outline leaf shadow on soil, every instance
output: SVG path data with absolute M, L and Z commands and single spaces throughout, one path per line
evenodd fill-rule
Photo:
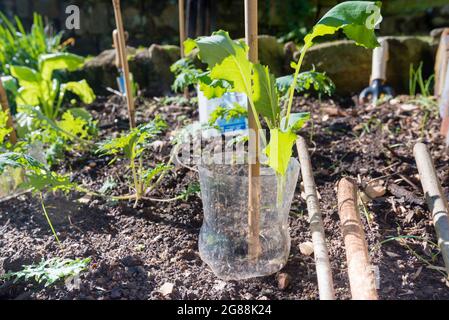
M 64 237 L 76 234 L 92 231 L 99 234 L 116 234 L 116 230 L 112 228 L 114 217 L 107 214 L 107 211 L 99 208 L 91 208 L 86 205 L 78 203 L 62 195 L 49 195 L 44 200 L 45 206 L 52 224 L 56 232 Z M 8 224 L 20 230 L 34 230 L 33 236 L 44 236 L 49 234 L 50 228 L 39 201 L 34 197 L 30 195 L 26 195 L 21 198 L 13 199 L 4 203 L 2 210 L 5 214 L 4 219 L 9 220 Z

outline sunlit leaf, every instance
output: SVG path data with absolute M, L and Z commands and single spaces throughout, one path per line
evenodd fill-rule
M 77 95 L 81 100 L 83 102 L 87 104 L 93 103 L 96 97 L 92 89 L 89 85 L 86 80 L 80 80 L 82 81 L 75 82 L 71 82 L 65 83 L 61 85 L 61 89 L 69 91 Z
M 279 129 L 270 130 L 270 141 L 268 145 L 265 150 L 265 152 L 268 157 L 268 165 L 275 170 L 276 173 L 282 176 L 284 175 L 288 167 L 289 162 L 292 155 L 292 148 L 297 138 L 296 134 L 292 133 L 291 131 L 283 132 Z
M 47 81 L 51 79 L 54 71 L 57 70 L 63 70 L 74 71 L 78 69 L 82 66 L 84 62 L 84 58 L 80 56 L 74 54 L 68 53 L 56 53 L 52 54 L 41 55 L 39 58 L 39 64 L 43 79 L 47 80 Z
M 277 123 L 280 112 L 279 100 L 278 95 L 276 88 L 276 83 L 274 75 L 270 73 L 268 67 L 264 66 L 260 64 L 254 64 L 253 91 L 253 96 L 255 107 L 258 113 L 264 117 L 269 120 L 270 127 L 274 127 Z
M 377 25 L 382 21 L 382 17 L 380 13 L 381 2 L 361 1 L 346 1 L 337 5 L 328 11 L 318 22 L 310 33 L 304 39 L 306 46 L 311 44 L 316 37 L 333 34 L 342 28 L 344 33 L 349 39 L 353 40 L 358 44 L 370 48 L 374 48 L 379 46 L 374 30 Z

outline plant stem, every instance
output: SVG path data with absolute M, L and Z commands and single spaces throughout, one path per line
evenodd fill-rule
M 40 200 L 44 215 L 48 223 L 55 238 L 58 244 L 61 245 L 61 243 L 57 235 L 49 217 L 43 200 L 43 196 L 42 193 L 39 193 L 40 197 Z
M 294 74 L 293 81 L 290 86 L 289 91 L 289 96 L 287 108 L 286 118 L 284 130 L 287 130 L 293 101 L 293 98 L 298 77 L 299 73 L 306 51 L 310 48 L 311 44 L 312 43 L 306 43 L 302 49 L 301 52 L 298 62 L 295 68 L 295 72 Z
M 134 160 L 134 158 L 133 157 L 130 161 L 130 165 L 132 172 L 134 183 L 136 194 L 136 200 L 134 205 L 134 209 L 136 207 L 140 196 L 139 184 L 137 176 L 136 168 Z
M 179 150 L 180 144 L 176 144 L 172 150 L 172 153 L 170 157 L 168 163 L 167 161 L 167 166 L 170 166 L 173 162 Z M 165 176 L 167 172 L 165 169 L 160 175 L 158 179 L 155 182 L 155 183 L 150 186 L 149 187 L 150 191 L 154 190 L 161 182 Z

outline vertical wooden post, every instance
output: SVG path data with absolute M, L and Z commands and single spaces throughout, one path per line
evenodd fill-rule
M 440 39 L 435 61 L 435 68 L 434 66 L 435 76 L 434 95 L 439 99 L 441 95 L 444 86 L 445 78 L 447 67 L 449 60 L 449 28 L 445 28 L 442 33 Z
M 115 62 L 116 66 L 118 69 L 122 69 L 121 61 L 121 57 L 122 53 L 121 52 L 119 42 L 120 44 L 118 31 L 119 30 L 115 29 L 112 34 L 113 38 L 114 47 L 116 51 L 116 57 Z
M 186 34 L 185 30 L 186 25 L 185 18 L 185 2 L 184 0 L 180 0 L 178 1 L 179 11 L 179 28 L 180 48 L 180 52 L 181 58 L 185 58 L 184 49 L 184 42 L 186 39 Z M 189 97 L 189 93 L 188 88 L 185 88 L 184 93 L 184 97 L 188 99 Z
M 130 129 L 135 128 L 136 124 L 135 119 L 135 113 L 134 98 L 132 93 L 132 89 L 129 71 L 129 67 L 127 57 L 127 53 L 125 35 L 121 13 L 120 0 L 112 0 L 114 8 L 115 18 L 118 34 L 118 38 L 119 42 L 118 44 L 120 49 L 117 51 L 121 54 L 120 61 L 122 66 L 125 79 L 126 98 L 128 109 Z
M 256 120 L 257 114 L 253 114 L 252 108 L 248 108 L 248 117 L 250 134 L 249 135 L 249 161 L 250 159 L 249 169 L 248 216 L 249 233 L 248 236 L 248 254 L 250 259 L 257 260 L 261 252 L 259 237 L 260 229 L 259 225 L 260 221 L 260 183 L 259 179 L 260 173 L 259 150 L 259 134 Z M 249 60 L 255 64 L 258 60 L 258 11 L 257 0 L 245 0 L 245 28 L 246 42 L 249 47 Z
M 8 115 L 7 126 L 12 129 L 12 130 L 9 135 L 9 139 L 12 144 L 16 144 L 17 140 L 17 136 L 13 123 L 11 112 L 10 110 L 6 92 L 3 86 L 1 79 L 0 80 L 0 103 L 3 111 Z
M 442 121 L 440 129 L 440 133 L 445 136 L 446 140 L 446 145 L 449 146 L 449 133 L 448 135 L 449 127 L 449 64 L 447 64 L 446 67 L 445 79 L 443 83 L 443 88 L 442 88 L 438 103 L 439 107 L 440 115 L 442 119 Z

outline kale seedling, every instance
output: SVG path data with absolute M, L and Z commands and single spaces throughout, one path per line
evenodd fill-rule
M 117 199 L 134 199 L 135 203 L 134 207 L 136 207 L 139 200 L 143 198 L 148 188 L 150 188 L 154 178 L 167 170 L 171 169 L 170 165 L 160 164 L 153 168 L 145 170 L 143 166 L 143 156 L 145 149 L 153 139 L 167 127 L 166 123 L 159 117 L 148 123 L 140 126 L 121 136 L 101 143 L 98 149 L 98 154 L 115 156 L 111 163 L 116 160 L 119 155 L 123 155 L 129 161 L 129 168 L 132 174 L 133 185 L 130 189 L 134 189 L 134 194 L 121 197 L 113 197 Z
M 9 272 L 1 277 L 7 280 L 14 279 L 14 283 L 22 280 L 26 281 L 33 278 L 38 284 L 44 283 L 45 287 L 52 285 L 57 281 L 62 280 L 70 276 L 74 276 L 79 274 L 83 271 L 87 269 L 91 261 L 90 258 L 72 260 L 72 259 L 51 258 L 53 259 L 43 260 L 40 263 L 26 266 L 21 266 L 24 268 L 17 272 Z
M 59 239 L 56 233 L 46 210 L 43 199 L 43 193 L 51 191 L 53 192 L 60 191 L 67 193 L 72 190 L 78 190 L 82 192 L 86 192 L 76 184 L 72 182 L 69 175 L 61 175 L 47 169 L 45 165 L 28 155 L 22 153 L 12 152 L 6 152 L 1 154 L 0 155 L 0 175 L 4 173 L 6 168 L 18 168 L 22 169 L 24 177 L 20 186 L 26 189 L 30 189 L 34 193 L 39 194 L 41 204 L 44 214 L 56 240 L 60 243 Z
M 297 136 L 298 131 L 311 116 L 307 113 L 291 114 L 294 93 L 298 82 L 299 73 L 305 54 L 317 37 L 333 34 L 340 30 L 349 38 L 353 40 L 358 44 L 369 48 L 373 48 L 379 45 L 374 32 L 375 26 L 381 21 L 380 8 L 381 2 L 355 1 L 348 1 L 335 6 L 324 15 L 305 38 L 298 62 L 291 64 L 295 69 L 285 105 L 281 106 L 279 102 L 279 95 L 276 85 L 275 77 L 270 73 L 269 68 L 258 63 L 252 63 L 248 58 L 248 46 L 241 41 L 232 41 L 227 32 L 220 30 L 207 37 L 201 37 L 195 40 L 189 39 L 184 43 L 186 54 L 190 53 L 195 47 L 199 49 L 199 56 L 209 69 L 208 77 L 213 81 L 221 81 L 232 85 L 231 91 L 244 93 L 248 97 L 249 105 L 254 115 L 258 129 L 262 129 L 260 118 L 264 119 L 270 131 L 270 141 L 265 151 L 268 157 L 268 164 L 280 177 L 285 175 L 292 153 L 292 148 Z

